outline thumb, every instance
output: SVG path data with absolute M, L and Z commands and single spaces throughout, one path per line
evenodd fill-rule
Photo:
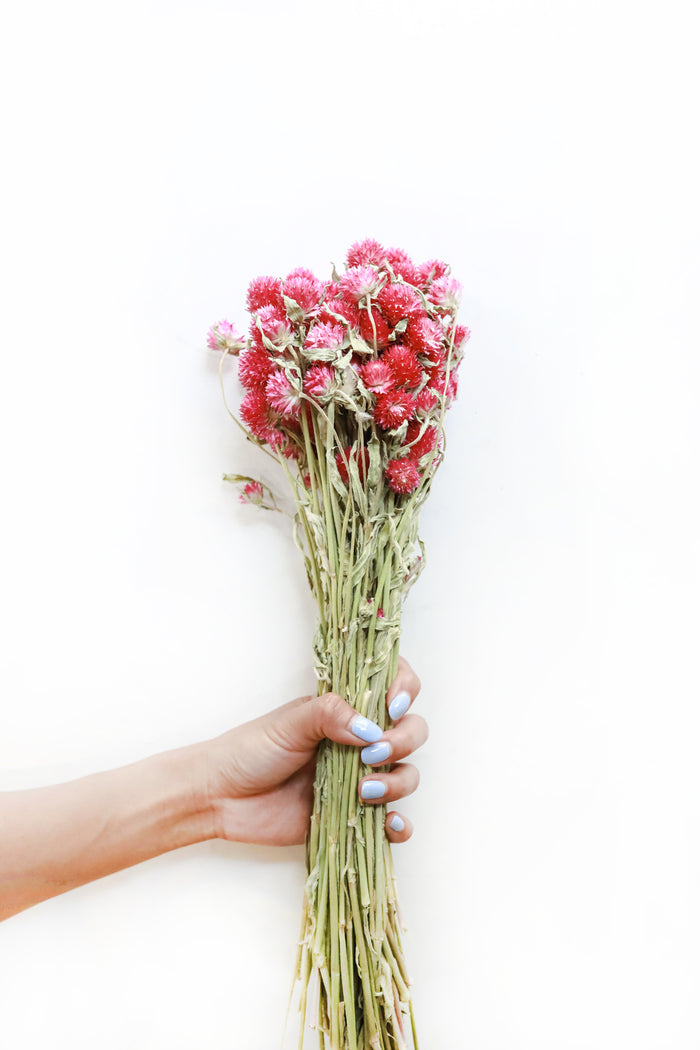
M 379 725 L 361 715 L 337 693 L 329 692 L 320 696 L 303 698 L 286 707 L 286 716 L 285 735 L 295 747 L 313 747 L 325 737 L 341 744 L 359 746 L 378 741 L 383 736 L 383 731 Z

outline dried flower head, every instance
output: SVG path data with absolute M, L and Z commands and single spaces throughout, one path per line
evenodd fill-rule
M 244 487 L 239 496 L 239 501 L 244 504 L 248 504 L 261 506 L 263 503 L 263 488 L 261 483 L 257 482 L 249 482 Z
M 284 350 L 293 343 L 296 333 L 285 313 L 275 306 L 269 305 L 258 310 L 251 329 L 253 343 L 259 346 L 263 346 L 261 333 L 280 350 Z
M 417 285 L 421 282 L 418 277 L 415 265 L 408 255 L 404 250 L 397 248 L 389 248 L 386 253 L 386 262 L 390 265 L 394 275 L 413 285 Z
M 431 259 L 421 264 L 417 268 L 417 275 L 421 286 L 425 291 L 432 281 L 447 274 L 449 269 L 446 263 L 435 259 Z
M 303 346 L 308 350 L 321 349 L 327 349 L 338 350 L 344 345 L 346 337 L 346 331 L 341 323 L 334 321 L 318 321 L 309 330 Z
M 248 287 L 247 296 L 247 310 L 252 313 L 265 306 L 276 306 L 280 311 L 284 310 L 281 290 L 282 284 L 281 279 L 270 276 L 262 276 L 253 280 Z
M 358 364 L 357 371 L 365 386 L 371 392 L 377 394 L 385 392 L 391 389 L 394 385 L 394 380 L 390 367 L 381 359 L 374 359 L 362 364 Z
M 403 319 L 417 317 L 423 312 L 423 306 L 419 296 L 415 289 L 405 284 L 397 283 L 392 283 L 384 286 L 377 295 L 377 301 L 383 314 L 392 325 L 396 325 Z
M 414 399 L 405 389 L 394 389 L 378 394 L 374 411 L 374 418 L 381 428 L 387 430 L 394 429 L 410 418 L 414 410 Z
M 210 328 L 207 337 L 207 346 L 213 350 L 221 350 L 236 355 L 246 346 L 246 338 L 240 334 L 234 325 L 226 320 L 221 320 Z
M 385 471 L 386 478 L 391 489 L 398 494 L 407 494 L 413 491 L 418 487 L 421 477 L 415 460 L 411 457 L 406 457 L 388 461 Z
M 273 366 L 268 351 L 261 347 L 254 346 L 241 354 L 238 359 L 238 373 L 240 381 L 245 388 L 249 390 L 256 388 L 264 388 Z
M 301 266 L 291 271 L 285 278 L 285 282 L 298 277 L 306 278 L 311 281 L 316 281 L 318 280 L 311 270 L 305 267 Z
M 389 344 L 389 338 L 391 334 L 391 330 L 386 320 L 378 310 L 374 308 L 370 312 L 365 309 L 360 311 L 359 330 L 362 337 L 368 345 L 373 347 L 375 338 L 378 350 L 385 347 Z
M 408 347 L 400 345 L 393 345 L 382 354 L 382 362 L 388 367 L 397 386 L 416 387 L 420 384 L 423 374 L 422 368 L 414 352 Z
M 319 302 L 323 291 L 323 284 L 309 271 L 304 271 L 291 275 L 287 278 L 282 286 L 283 295 L 295 301 L 306 317 L 315 315 L 318 311 Z
M 286 440 L 285 436 L 276 426 L 278 418 L 268 401 L 264 390 L 257 388 L 248 391 L 241 402 L 240 411 L 241 418 L 252 433 L 261 441 L 275 447 L 282 445 Z
M 366 265 L 349 268 L 340 280 L 340 286 L 345 296 L 357 304 L 368 296 L 373 297 L 379 288 L 383 278 L 380 272 L 374 267 Z
M 336 453 L 336 462 L 340 476 L 345 484 L 349 483 L 348 469 L 346 465 L 346 461 L 354 460 L 357 464 L 360 481 L 364 483 L 369 467 L 369 452 L 367 448 L 363 448 L 361 453 L 357 450 L 353 450 L 352 446 L 347 446 L 344 450 L 344 457 L 340 452 Z
M 461 325 L 457 325 L 455 330 L 454 347 L 456 349 L 461 349 L 465 343 L 469 340 L 471 333 L 468 327 Z
M 346 257 L 347 266 L 351 268 L 367 265 L 373 265 L 381 268 L 385 264 L 386 258 L 386 251 L 380 243 L 373 239 L 366 239 L 359 242 L 355 242 L 348 251 Z
M 330 365 L 321 363 L 313 365 L 306 371 L 303 382 L 303 389 L 306 394 L 321 403 L 328 401 L 333 395 L 338 385 L 334 369 Z
M 341 296 L 336 299 L 335 295 L 331 297 L 327 297 L 319 312 L 319 321 L 326 322 L 335 323 L 337 315 L 344 318 L 351 327 L 359 328 L 361 315 L 357 303 Z
M 276 368 L 268 377 L 264 391 L 271 406 L 284 417 L 295 419 L 300 416 L 302 400 L 301 393 L 301 384 L 295 385 L 286 371 Z
M 404 336 L 405 343 L 414 351 L 423 355 L 433 364 L 439 364 L 445 357 L 445 334 L 441 324 L 425 316 L 421 316 L 412 319 L 409 323 Z
M 427 426 L 421 435 L 421 424 L 416 421 L 411 421 L 408 426 L 404 442 L 404 446 L 410 446 L 410 455 L 418 460 L 435 448 L 437 437 L 437 426 Z
M 428 298 L 435 306 L 438 311 L 453 314 L 457 312 L 461 301 L 462 285 L 455 279 L 445 274 L 433 281 L 427 293 Z

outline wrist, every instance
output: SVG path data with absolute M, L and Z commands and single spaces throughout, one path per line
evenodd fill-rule
M 202 744 L 196 744 L 155 755 L 153 761 L 157 764 L 164 794 L 163 816 L 169 827 L 174 848 L 216 838 L 214 806 L 210 796 L 208 775 L 209 769 L 206 747 Z

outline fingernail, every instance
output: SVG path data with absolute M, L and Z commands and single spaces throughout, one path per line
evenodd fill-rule
M 381 741 L 364 748 L 361 752 L 361 758 L 362 762 L 368 765 L 383 763 L 389 756 L 391 752 L 391 747 L 389 743 L 385 741 Z
M 396 721 L 405 714 L 411 702 L 411 696 L 405 691 L 400 691 L 392 700 L 389 705 L 388 711 L 392 721 Z
M 405 824 L 402 818 L 397 814 L 393 814 L 389 822 L 389 826 L 395 831 L 400 832 L 404 830 Z
M 361 786 L 361 798 L 366 800 L 373 799 L 377 799 L 383 797 L 386 792 L 386 785 L 379 781 L 368 780 L 363 782 Z
M 357 715 L 353 720 L 351 724 L 351 731 L 357 737 L 369 743 L 374 743 L 380 739 L 383 733 L 382 729 L 375 723 L 361 715 Z

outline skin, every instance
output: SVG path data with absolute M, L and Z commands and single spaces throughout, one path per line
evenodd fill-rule
M 44 788 L 0 793 L 0 921 L 53 896 L 174 849 L 214 838 L 251 843 L 281 845 L 303 844 L 312 807 L 314 766 L 318 743 L 324 738 L 361 748 L 367 745 L 350 730 L 357 713 L 337 694 L 302 697 L 212 739 L 150 757 L 130 765 Z M 414 765 L 401 761 L 424 743 L 429 733 L 424 718 L 409 711 L 380 738 L 391 745 L 389 772 L 374 772 L 363 778 L 386 783 L 387 793 L 377 802 L 365 801 L 366 806 L 393 802 L 415 791 L 420 777 Z M 414 702 L 421 682 L 404 659 L 400 658 L 398 672 L 387 693 L 387 707 L 399 691 L 406 691 Z M 387 815 L 387 837 L 393 842 L 404 842 L 414 830 L 405 815 L 403 831 L 397 832 L 388 825 L 394 811 Z

